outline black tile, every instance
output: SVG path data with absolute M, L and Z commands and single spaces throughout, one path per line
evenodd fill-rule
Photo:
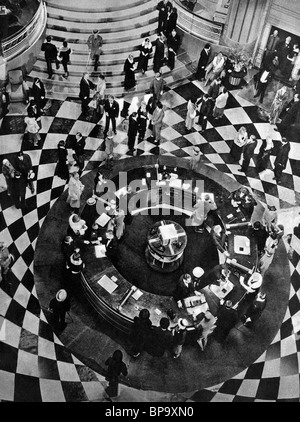
M 209 123 L 214 127 L 217 127 L 230 126 L 231 124 L 230 120 L 227 118 L 225 114 L 221 117 L 223 118 L 217 119 L 213 118 L 213 116 L 210 116 L 208 119 Z
M 242 402 L 254 402 L 255 398 L 248 397 L 238 396 L 238 395 L 233 398 L 232 402 L 237 402 L 235 403 Z
M 300 169 L 299 160 L 297 160 L 290 158 L 290 162 L 293 175 L 300 177 Z
M 66 382 L 64 381 L 60 384 L 62 384 L 63 391 L 65 396 L 66 402 L 78 402 L 87 401 L 88 399 L 81 383 L 77 382 Z
M 53 201 L 51 200 L 56 199 L 58 198 L 63 194 L 64 190 L 64 186 L 58 186 L 60 187 L 52 188 L 51 191 L 51 196 L 50 200 Z
M 211 128 L 202 132 L 201 135 L 209 142 L 220 141 L 224 140 L 223 139 L 217 130 L 213 128 Z
M 172 141 L 171 142 L 180 148 L 184 148 L 189 147 L 194 145 L 194 144 L 184 137 L 179 137 L 181 138 L 172 139 Z
M 202 96 L 203 94 L 202 90 L 201 90 L 192 83 L 186 83 L 188 84 L 181 85 L 173 89 L 173 91 L 180 95 L 182 97 L 187 101 L 191 99 L 192 98 L 198 98 Z
M 54 336 L 53 331 L 50 325 L 47 323 L 41 320 L 40 319 L 39 330 L 39 336 L 51 342 L 55 341 L 54 340 Z
M 280 331 L 281 339 L 284 339 L 292 335 L 293 331 L 293 328 L 292 321 L 293 320 L 289 319 L 285 321 L 281 324 Z
M 47 203 L 42 206 L 41 206 L 37 209 L 38 215 L 38 219 L 41 220 L 46 216 L 49 211 L 50 207 L 50 205 L 51 204 Z
M 40 228 L 39 227 L 39 223 L 37 222 L 27 230 L 27 234 L 31 242 L 33 242 L 38 236 Z
M 50 116 L 56 116 L 57 113 L 64 102 L 64 101 L 53 99 L 49 101 L 51 101 L 51 105 L 48 109 L 46 103 L 45 111 L 45 115 Z
M 0 357 L 1 355 L 0 364 L 0 370 L 9 372 L 14 373 L 16 372 L 18 357 L 18 349 L 6 344 L 7 343 L 0 342 Z
M 53 177 L 49 177 L 47 178 L 39 179 L 37 183 L 36 192 L 38 194 L 43 193 L 41 192 L 46 192 L 50 190 L 51 190 L 53 182 Z
M 241 385 L 243 380 L 241 379 L 232 379 L 227 381 L 222 385 L 222 386 L 219 391 L 219 393 L 227 394 L 232 395 L 236 395 Z
M 245 378 L 246 379 L 257 379 L 257 380 L 261 379 L 263 371 L 264 365 L 264 363 L 262 362 L 260 363 L 256 363 L 250 366 L 247 371 Z
M 38 363 L 39 375 L 41 378 L 53 380 L 58 380 L 60 379 L 59 370 L 58 372 L 57 362 L 54 360 L 39 356 L 38 359 Z
M 25 126 L 24 120 L 25 116 L 7 116 L 3 119 L 2 124 L 0 130 L 0 135 L 23 134 L 24 133 L 26 124 Z
M 57 360 L 63 362 L 69 363 L 73 363 L 73 360 L 70 352 L 62 346 L 58 344 L 55 344 L 55 349 Z
M 200 148 L 202 153 L 205 155 L 214 154 L 216 154 L 216 152 L 212 146 L 208 143 L 204 143 L 206 144 L 201 144 Z M 209 157 L 208 158 L 209 160 Z
M 34 250 L 32 246 L 30 245 L 29 245 L 22 254 L 22 258 L 27 266 L 29 267 L 31 264 L 33 260 L 34 254 Z
M 275 185 L 271 183 L 267 182 L 263 180 L 261 180 L 262 185 L 265 193 L 269 194 L 270 195 L 274 195 L 272 196 L 278 197 L 278 191 L 276 183 Z
M 229 92 L 228 101 L 227 99 L 226 109 L 239 108 L 241 107 L 240 103 L 236 100 L 234 96 Z
M 33 314 L 37 316 L 41 315 L 40 314 L 41 308 L 40 304 L 38 300 L 35 296 L 31 295 L 28 302 L 27 306 L 27 310 Z
M 56 163 L 58 159 L 58 155 L 57 150 L 53 149 L 45 149 L 47 150 L 42 150 L 39 164 L 41 165 L 43 164 Z
M 177 114 L 184 119 L 186 118 L 187 110 L 187 104 L 185 103 L 183 104 L 182 104 L 173 108 L 172 110 Z M 197 117 L 196 119 L 196 123 L 198 121 Z
M 211 401 L 214 397 L 217 394 L 209 390 L 202 390 L 197 392 L 191 397 L 191 401 L 192 400 L 196 402 L 211 402 Z
M 42 402 L 41 392 L 40 391 L 39 378 L 19 374 L 15 374 L 15 389 L 14 402 L 32 402 L 30 403 Z
M 258 112 L 258 107 L 253 105 L 254 106 L 249 106 L 243 107 L 245 112 L 246 112 L 251 120 L 254 124 L 257 123 L 265 123 L 266 121 L 260 117 L 260 115 Z
M 19 345 L 19 349 L 27 352 L 33 354 L 37 355 L 38 353 L 38 336 L 30 332 L 23 328 L 22 328 L 20 336 Z
M 267 379 L 261 379 L 257 390 L 256 399 L 265 400 L 276 400 L 278 396 L 280 380 L 280 378 L 269 378 Z
M 177 157 L 183 158 L 184 157 L 189 157 L 189 154 L 181 149 L 177 149 L 179 150 L 172 151 L 172 154 Z
M 82 365 L 75 365 L 76 367 L 77 372 L 82 383 L 83 382 L 89 382 L 94 381 L 98 382 L 98 379 L 94 371 L 87 367 Z
M 25 224 L 22 218 L 19 219 L 13 223 L 10 224 L 9 228 L 10 234 L 12 238 L 14 241 L 18 239 L 26 230 Z
M 23 321 L 25 314 L 26 310 L 20 304 L 14 300 L 12 300 L 10 304 L 6 314 L 6 318 L 10 321 L 19 326 L 22 327 Z
M 292 190 L 294 190 L 294 180 L 292 175 L 283 172 L 282 174 L 280 186 L 282 186 Z
M 48 131 L 50 133 L 56 133 L 67 134 L 70 132 L 76 121 L 76 120 L 55 117 Z

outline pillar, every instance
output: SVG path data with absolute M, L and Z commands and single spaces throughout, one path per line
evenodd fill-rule
M 265 16 L 265 9 L 270 1 L 267 0 L 231 0 L 227 18 L 222 35 L 222 44 L 232 48 L 243 48 L 248 54 L 252 54 L 256 44 L 260 31 L 262 20 Z

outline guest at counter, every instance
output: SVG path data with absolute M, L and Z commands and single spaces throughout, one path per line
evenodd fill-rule
M 217 342 L 221 343 L 225 341 L 230 332 L 235 326 L 238 321 L 238 315 L 236 310 L 232 306 L 232 302 L 228 300 L 223 304 L 219 308 L 217 312 L 217 317 L 216 328 L 213 334 Z
M 104 176 L 103 172 L 99 169 L 98 170 L 94 179 L 94 195 L 98 196 L 102 196 L 105 192 L 105 186 L 107 183 L 107 181 Z
M 75 239 L 81 239 L 83 238 L 88 227 L 87 226 L 85 220 L 81 219 L 78 215 L 79 214 L 72 214 L 69 218 L 69 225 L 68 229 L 67 234 L 75 236 Z
M 284 227 L 281 225 L 277 225 L 280 230 L 279 232 L 275 231 L 273 231 L 267 239 L 265 247 L 265 251 L 263 255 L 260 260 L 259 267 L 260 273 L 261 271 L 262 277 L 265 274 L 272 262 L 274 257 L 274 255 L 280 240 L 284 233 Z
M 133 357 L 138 357 L 144 349 L 145 344 L 149 340 L 151 333 L 152 323 L 150 319 L 150 313 L 147 309 L 143 309 L 139 312 L 139 316 L 135 316 L 133 320 L 133 326 L 132 331 L 130 337 L 132 344 L 132 348 L 131 353 Z
M 207 345 L 208 339 L 208 338 L 214 331 L 216 327 L 216 323 L 217 319 L 212 315 L 210 311 L 207 311 L 204 315 L 200 313 L 197 320 L 201 322 L 196 322 L 195 327 L 199 335 L 197 342 L 200 347 L 201 351 L 204 351 Z
M 248 328 L 252 328 L 256 321 L 259 319 L 263 312 L 266 306 L 267 302 L 267 300 L 266 293 L 260 291 L 250 306 L 242 317 L 241 320 L 242 321 L 244 326 Z
M 213 242 L 218 250 L 226 256 L 230 256 L 227 250 L 227 236 L 226 231 L 219 225 L 217 225 L 212 227 L 211 234 L 210 232 Z
M 179 308 L 183 308 L 182 300 L 189 297 L 196 295 L 200 295 L 200 293 L 196 290 L 195 289 L 194 283 L 190 274 L 186 273 L 186 274 L 181 275 L 175 290 L 173 296 Z
M 174 359 L 179 358 L 182 352 L 183 346 L 185 343 L 187 333 L 187 329 L 186 329 L 189 324 L 187 320 L 182 318 L 179 318 L 177 324 L 173 329 L 172 333 L 173 337 L 171 354 Z
M 170 320 L 165 317 L 160 318 L 160 323 L 159 327 L 154 327 L 151 331 L 151 337 L 152 341 L 151 342 L 153 354 L 158 357 L 163 357 L 166 351 L 171 351 L 172 343 L 173 340 L 172 333 L 169 329 L 170 324 Z
M 118 242 L 114 235 L 113 231 L 108 229 L 105 235 L 105 239 L 102 239 L 101 243 L 105 245 L 106 249 L 106 256 L 113 262 L 115 262 L 118 256 Z
M 213 284 L 219 286 L 227 282 L 231 273 L 231 272 L 227 267 L 225 264 L 219 264 L 215 266 L 210 270 L 204 273 L 202 277 L 201 276 L 197 282 L 196 287 L 199 290 L 201 290 L 207 286 Z
M 191 216 L 191 225 L 195 227 L 195 231 L 199 233 L 203 233 L 204 229 L 205 220 L 207 219 L 207 216 L 211 208 L 211 206 L 209 202 L 201 199 L 198 199 L 197 203 L 193 206 L 194 210 Z
M 257 244 L 258 252 L 259 256 L 261 256 L 264 252 L 266 241 L 268 237 L 268 233 L 265 227 L 258 221 L 256 221 L 250 229 L 250 235 L 255 238 L 256 246 Z
M 245 302 L 250 303 L 255 299 L 262 285 L 263 278 L 259 271 L 255 271 L 245 283 L 245 281 L 244 277 L 240 277 L 240 283 L 244 288 L 246 291 L 246 293 L 243 299 L 240 303 L 240 304 L 245 301 Z
M 68 271 L 71 276 L 80 274 L 85 267 L 85 265 L 82 260 L 81 257 L 80 250 L 79 248 L 75 248 L 74 252 L 72 253 L 70 257 L 67 261 L 66 263 L 66 267 Z
M 62 246 L 62 251 L 66 262 L 70 257 L 73 253 L 75 249 L 75 242 L 73 238 L 69 235 L 68 235 L 63 239 Z

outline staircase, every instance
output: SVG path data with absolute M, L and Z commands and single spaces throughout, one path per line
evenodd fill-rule
M 93 72 L 93 63 L 89 61 L 89 51 L 87 45 L 87 40 L 94 28 L 98 28 L 103 39 L 102 53 L 98 70 L 106 76 L 107 94 L 112 94 L 119 98 L 129 94 L 124 91 L 124 82 L 123 65 L 129 54 L 133 54 L 135 58 L 139 58 L 139 47 L 145 38 L 149 37 L 151 41 L 156 40 L 158 11 L 156 11 L 157 0 L 144 1 L 140 0 L 106 0 L 102 1 L 88 0 L 81 2 L 62 0 L 48 0 L 46 4 L 48 17 L 46 35 L 51 35 L 55 44 L 60 47 L 65 39 L 73 51 L 69 67 L 69 76 L 67 80 L 63 76 L 64 72 L 62 66 L 55 73 L 50 81 L 48 77 L 44 53 L 41 51 L 29 76 L 29 81 L 38 76 L 43 82 L 49 98 L 64 99 L 68 97 L 78 97 L 80 79 L 85 71 L 89 71 L 91 80 L 96 80 L 97 73 Z M 163 67 L 163 76 L 168 86 L 173 87 L 193 74 L 191 58 L 183 51 L 179 51 L 174 70 L 171 72 L 167 66 Z M 144 75 L 136 73 L 136 88 L 133 95 L 145 92 L 149 88 L 150 82 L 154 78 L 153 65 L 153 57 L 149 61 L 148 71 Z

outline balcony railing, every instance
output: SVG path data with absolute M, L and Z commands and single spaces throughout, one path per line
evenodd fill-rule
M 35 14 L 27 26 L 22 29 L 17 33 L 10 37 L 6 39 L 2 43 L 2 53 L 4 58 L 8 61 L 12 59 L 23 52 L 39 38 L 42 32 L 45 27 L 47 17 L 46 6 L 42 1 L 39 7 Z
M 214 22 L 197 15 L 183 6 L 180 0 L 174 0 L 174 6 L 176 2 L 176 7 L 178 11 L 178 18 L 177 25 L 184 31 L 201 39 L 217 44 L 219 44 L 220 39 L 223 29 L 224 24 L 220 23 Z

